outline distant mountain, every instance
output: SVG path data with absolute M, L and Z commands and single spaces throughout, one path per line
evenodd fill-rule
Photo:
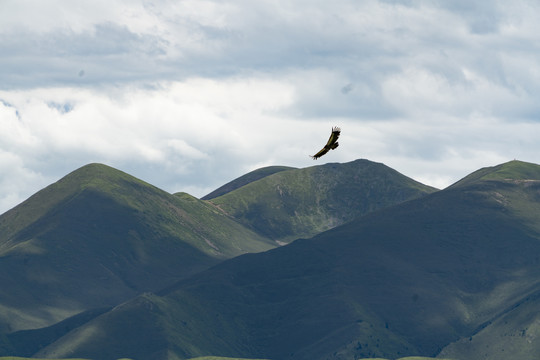
M 486 167 L 478 170 L 469 175 L 452 185 L 452 187 L 462 186 L 477 183 L 485 183 L 491 181 L 514 182 L 525 182 L 529 181 L 536 182 L 536 179 L 540 179 L 540 168 L 534 164 L 515 160 L 506 163 L 491 167 Z
M 266 239 L 242 226 L 211 205 L 186 194 L 172 195 L 120 171 L 101 164 L 91 164 L 81 168 L 39 192 L 20 205 L 0 216 L 0 333 L 51 325 L 70 316 L 92 308 L 115 305 L 144 291 L 154 291 L 224 260 L 244 253 L 267 250 L 275 246 Z
M 368 214 L 306 240 L 297 240 L 289 245 L 265 252 L 240 256 L 183 280 L 161 292 L 143 294 L 97 317 L 51 344 L 36 355 L 51 357 L 77 356 L 85 358 L 116 359 L 124 356 L 136 359 L 181 359 L 212 355 L 251 358 L 287 359 L 343 359 L 377 357 L 393 359 L 408 355 L 441 356 L 463 360 L 517 358 L 521 360 L 537 359 L 540 297 L 540 166 L 519 162 L 510 162 L 464 179 L 460 184 L 441 191 Z
M 144 292 L 154 292 L 227 259 L 246 253 L 264 251 L 277 246 L 276 239 L 266 237 L 281 226 L 286 226 L 289 241 L 296 234 L 314 234 L 366 212 L 419 196 L 435 190 L 418 183 L 382 165 L 363 160 L 346 164 L 332 164 L 304 169 L 284 167 L 267 167 L 247 174 L 226 187 L 232 196 L 223 201 L 222 197 L 209 201 L 199 200 L 185 193 L 170 194 L 118 170 L 99 164 L 90 164 L 79 169 L 39 192 L 20 205 L 0 216 L 0 309 L 0 354 L 31 355 L 57 338 L 62 336 L 92 316 Z M 252 224 L 230 215 L 227 201 L 237 204 L 248 203 L 250 217 L 258 205 L 263 207 L 266 224 L 255 216 Z M 280 209 L 270 212 L 264 202 L 277 184 L 286 192 L 269 203 L 285 204 L 286 213 Z M 253 197 L 251 184 L 265 196 Z M 267 182 L 263 180 L 285 172 L 289 174 Z M 296 203 L 299 211 L 292 211 Z M 306 228 L 312 223 L 315 229 Z
M 358 160 L 343 164 L 333 163 L 300 169 L 282 170 L 247 184 L 235 190 L 209 201 L 247 227 L 261 235 L 282 243 L 303 237 L 307 238 L 347 222 L 366 213 L 431 193 L 437 190 L 413 180 L 382 164 L 364 160 Z
M 296 168 L 284 166 L 268 166 L 250 172 L 222 186 L 201 198 L 201 200 L 209 200 L 227 193 L 255 181 L 278 172 L 286 170 L 296 169 Z

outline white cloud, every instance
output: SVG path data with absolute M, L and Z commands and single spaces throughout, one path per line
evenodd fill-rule
M 273 154 L 275 145 L 268 141 L 270 135 L 286 129 L 276 142 L 296 138 L 294 128 L 272 114 L 291 104 L 293 93 L 289 85 L 271 79 L 254 77 L 250 79 L 231 79 L 218 81 L 196 78 L 185 82 L 165 83 L 153 89 L 142 89 L 129 86 L 104 90 L 65 88 L 1 91 L 0 97 L 5 102 L 0 105 L 0 124 L 4 130 L 0 135 L 0 144 L 6 155 L 18 158 L 18 169 L 33 168 L 45 173 L 49 167 L 58 175 L 66 173 L 88 162 L 98 161 L 122 168 L 138 168 L 131 173 L 170 191 L 186 191 L 181 188 L 173 188 L 175 184 L 187 186 L 196 183 L 205 190 L 215 183 L 213 176 L 241 169 L 246 161 L 251 162 Z M 15 181 L 19 173 L 3 172 L 1 178 L 5 181 Z M 24 195 L 8 193 L 9 198 L 19 198 Z

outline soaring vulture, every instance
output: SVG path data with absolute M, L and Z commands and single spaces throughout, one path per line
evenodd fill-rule
M 340 135 L 341 129 L 337 126 L 332 128 L 332 132 L 329 139 L 327 143 L 319 152 L 312 156 L 310 155 L 311 158 L 315 160 L 319 158 L 325 154 L 330 150 L 336 149 L 339 145 L 337 141 Z

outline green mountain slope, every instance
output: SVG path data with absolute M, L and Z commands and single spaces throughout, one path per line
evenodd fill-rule
M 378 357 L 392 359 L 407 356 L 440 356 L 468 360 L 492 351 L 519 349 L 520 360 L 537 359 L 537 346 L 522 347 L 525 341 L 534 341 L 538 330 L 536 310 L 540 305 L 540 232 L 535 224 L 540 222 L 539 210 L 523 218 L 526 209 L 537 209 L 539 205 L 540 178 L 535 175 L 539 165 L 510 162 L 469 182 L 399 205 L 374 212 L 309 239 L 296 241 L 286 246 L 262 253 L 244 255 L 227 261 L 155 294 L 144 294 L 94 319 L 63 337 L 36 355 L 52 357 L 75 356 L 108 360 L 124 356 L 136 359 L 184 359 L 200 356 L 283 359 L 338 359 Z M 513 177 L 499 177 L 495 171 L 513 172 Z M 476 343 L 483 348 L 470 348 L 470 343 Z M 524 168 L 516 172 L 516 165 Z
M 281 242 L 287 242 L 302 237 L 310 237 L 351 220 L 366 213 L 436 191 L 437 190 L 419 183 L 381 164 L 365 160 L 358 160 L 343 164 L 334 163 L 300 169 L 287 170 L 278 172 L 248 184 L 224 195 L 210 200 L 214 204 L 241 223 L 262 235 Z
M 198 357 L 189 360 L 265 360 L 263 359 L 256 359 L 234 358 L 209 356 L 207 357 Z M 406 358 L 395 359 L 398 360 L 435 360 L 434 358 L 422 357 L 404 357 Z M 14 357 L 0 357 L 0 360 L 31 360 L 30 358 Z M 87 359 L 62 359 L 65 360 L 89 360 Z M 377 359 L 371 358 L 370 360 L 387 360 L 385 359 Z M 31 358 L 34 360 L 46 360 L 44 359 L 39 359 Z M 120 360 L 133 360 L 131 359 L 117 359 Z M 369 359 L 356 359 L 359 360 L 367 360 Z M 48 360 L 54 360 L 53 358 Z M 438 359 L 441 360 L 446 360 L 444 359 Z M 60 360 L 59 358 L 55 360 Z
M 281 171 L 294 169 L 296 168 L 284 166 L 269 166 L 263 168 L 257 169 L 246 174 L 222 186 L 201 198 L 201 200 L 209 200 L 227 193 L 248 184 L 252 182 L 273 174 Z
M 540 345 L 538 339 L 540 335 L 540 291 L 531 294 L 502 313 L 487 325 L 471 336 L 463 338 L 447 346 L 441 351 L 441 355 L 451 358 L 467 360 L 492 360 L 519 359 L 537 359 L 540 352 Z
M 506 163 L 491 167 L 482 168 L 476 171 L 452 185 L 453 187 L 467 185 L 474 183 L 489 181 L 491 180 L 496 181 L 526 181 L 540 178 L 540 168 L 534 164 L 515 160 Z
M 208 204 L 186 194 L 172 195 L 122 172 L 101 164 L 91 164 L 75 171 L 36 194 L 20 205 L 0 216 L 0 283 L 2 287 L 0 294 L 0 333 L 46 326 L 78 313 L 92 308 L 115 305 L 143 291 L 154 291 L 223 260 L 243 253 L 267 250 L 273 246 L 266 239 L 243 227 Z

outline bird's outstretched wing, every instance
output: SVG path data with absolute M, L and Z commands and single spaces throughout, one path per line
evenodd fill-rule
M 323 148 L 318 152 L 314 155 L 312 156 L 310 155 L 311 158 L 315 160 L 316 160 L 327 153 L 330 149 L 325 146 L 324 148 Z
M 311 157 L 315 160 L 326 154 L 329 150 L 333 150 L 339 146 L 339 144 L 337 141 L 340 135 L 341 129 L 337 126 L 332 128 L 332 132 L 329 139 L 327 143 L 319 152 L 312 156 Z

